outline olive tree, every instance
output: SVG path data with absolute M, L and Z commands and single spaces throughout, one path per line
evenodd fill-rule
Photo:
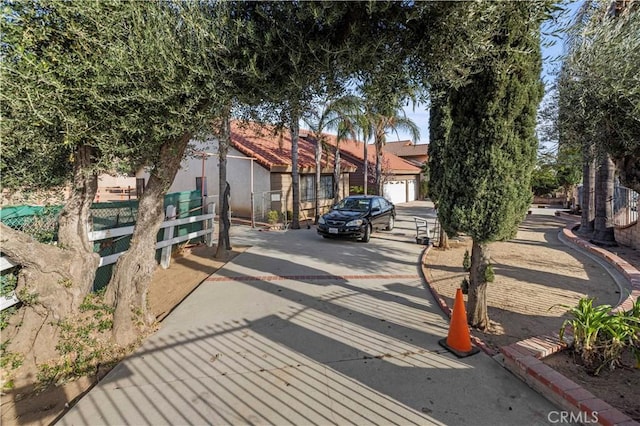
M 637 35 L 640 31 L 640 6 L 636 1 L 626 4 L 597 0 L 586 2 L 580 11 L 575 24 L 570 30 L 573 36 L 573 42 L 570 46 L 564 65 L 574 87 L 572 102 L 568 107 L 579 109 L 585 106 L 589 109 L 589 124 L 581 121 L 584 125 L 582 133 L 586 138 L 593 138 L 601 149 L 609 154 L 616 164 L 622 183 L 636 191 L 640 190 L 640 89 L 636 78 L 640 73 L 640 39 Z
M 609 243 L 613 241 L 613 210 L 609 201 L 613 196 L 615 172 L 619 174 L 621 183 L 635 190 L 640 190 L 640 131 L 640 91 L 636 80 L 640 70 L 640 41 L 637 36 L 640 29 L 640 10 L 637 3 L 624 3 L 595 0 L 585 2 L 578 11 L 569 30 L 570 38 L 559 84 L 561 111 L 558 124 L 564 131 L 563 136 L 568 140 L 581 143 L 583 148 L 583 183 L 581 231 L 600 242 Z
M 104 299 L 113 307 L 112 337 L 117 344 L 125 346 L 135 341 L 156 320 L 147 310 L 147 289 L 155 263 L 156 234 L 164 217 L 163 202 L 191 137 L 203 128 L 219 106 L 216 97 L 219 77 L 224 70 L 217 69 L 216 53 L 225 48 L 218 42 L 209 5 L 177 2 L 69 2 L 52 0 L 7 3 L 2 22 L 2 77 L 4 89 L 0 98 L 3 120 L 2 137 L 11 148 L 1 159 L 2 173 L 15 178 L 2 183 L 8 187 L 34 186 L 39 181 L 34 175 L 26 175 L 24 180 L 15 177 L 30 162 L 38 174 L 56 173 L 46 184 L 68 181 L 72 192 L 61 213 L 58 246 L 46 246 L 2 224 L 2 251 L 21 266 L 16 294 L 25 302 L 12 330 L 2 336 L 10 339 L 7 350 L 25 354 L 25 370 L 55 356 L 59 322 L 75 314 L 91 287 L 99 259 L 87 237 L 89 209 L 96 191 L 98 173 L 149 168 L 150 177 L 139 203 L 137 222 L 130 248 L 117 262 Z

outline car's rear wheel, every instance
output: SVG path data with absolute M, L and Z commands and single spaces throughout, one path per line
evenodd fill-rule
M 394 227 L 395 223 L 395 220 L 392 214 L 391 216 L 390 214 L 388 222 L 386 229 L 388 231 L 392 231 Z
M 369 242 L 371 237 L 372 229 L 372 228 L 371 224 L 367 224 L 367 225 L 365 228 L 364 233 L 361 238 L 361 241 L 365 243 Z

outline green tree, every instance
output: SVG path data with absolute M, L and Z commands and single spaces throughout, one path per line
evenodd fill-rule
M 567 73 L 574 83 L 573 102 L 568 106 L 575 108 L 588 107 L 590 124 L 583 127 L 581 133 L 587 138 L 593 138 L 601 149 L 609 153 L 615 163 L 620 174 L 621 182 L 632 189 L 640 190 L 640 95 L 640 88 L 635 78 L 640 74 L 640 39 L 637 35 L 640 31 L 640 5 L 636 2 L 612 2 L 600 0 L 593 0 L 585 3 L 576 18 L 576 22 L 571 29 L 573 37 L 564 65 Z
M 386 143 L 386 136 L 388 132 L 409 131 L 414 144 L 420 137 L 419 129 L 415 122 L 407 117 L 400 103 L 396 103 L 379 106 L 368 109 L 368 117 L 371 127 L 371 132 L 374 137 L 374 144 L 376 152 L 375 182 L 376 192 L 379 196 L 383 194 L 383 180 L 382 169 L 383 163 L 382 159 L 383 153 L 383 148 Z
M 430 135 L 428 167 L 429 175 L 429 195 L 434 204 L 438 213 L 438 218 L 441 224 L 442 222 L 441 214 L 439 208 L 439 200 L 442 193 L 447 190 L 444 179 L 438 179 L 437 176 L 444 176 L 446 172 L 445 158 L 444 155 L 447 151 L 447 145 L 452 124 L 451 117 L 450 94 L 442 85 L 436 85 L 432 88 L 429 129 Z M 443 226 L 440 226 L 440 233 L 438 241 L 438 247 L 444 249 L 449 249 L 449 241 L 447 232 Z
M 345 98 L 345 104 L 339 119 L 335 124 L 334 130 L 336 131 L 336 145 L 334 163 L 334 202 L 337 203 L 340 197 L 339 191 L 340 177 L 341 174 L 340 169 L 341 156 L 340 155 L 340 142 L 349 138 L 357 141 L 360 130 L 359 125 L 362 119 L 362 115 L 363 103 L 361 98 L 352 95 Z
M 590 135 L 594 130 L 595 121 L 591 115 L 593 111 L 588 105 L 584 103 L 586 99 L 580 99 L 583 93 L 582 82 L 570 76 L 570 69 L 565 65 L 561 71 L 558 82 L 558 118 L 559 138 L 561 146 L 568 146 L 580 150 L 582 166 L 582 193 L 580 205 L 581 213 L 581 220 L 580 231 L 586 234 L 592 234 L 595 216 L 595 168 L 596 148 L 595 141 Z
M 582 157 L 580 147 L 566 143 L 560 143 L 556 157 L 556 174 L 559 184 L 563 189 L 567 201 L 569 205 L 566 207 L 573 207 L 577 201 L 571 197 L 577 184 L 580 183 L 582 176 Z
M 540 80 L 541 58 L 539 43 L 539 26 L 546 13 L 543 3 L 520 3 L 501 4 L 498 30 L 493 37 L 493 48 L 482 63 L 482 69 L 469 77 L 468 83 L 462 87 L 445 90 L 446 97 L 437 98 L 438 106 L 445 110 L 436 114 L 440 137 L 435 154 L 431 151 L 431 169 L 437 171 L 431 177 L 437 200 L 440 221 L 449 235 L 465 232 L 473 238 L 472 261 L 469 292 L 468 319 L 471 325 L 483 329 L 488 326 L 486 292 L 489 255 L 488 243 L 513 237 L 531 202 L 531 174 L 535 161 L 538 144 L 534 132 L 537 106 L 542 96 L 542 84 Z
M 316 163 L 315 194 L 315 217 L 316 223 L 319 216 L 318 204 L 321 170 L 321 160 L 323 148 L 329 149 L 325 142 L 324 130 L 330 130 L 336 132 L 336 141 L 335 154 L 333 168 L 333 182 L 334 202 L 339 202 L 340 162 L 340 142 L 350 136 L 355 139 L 356 129 L 356 121 L 360 112 L 362 102 L 359 97 L 352 95 L 345 95 L 326 101 L 320 111 L 313 111 L 303 118 L 310 128 L 313 134 L 316 145 L 315 159 Z
M 13 176 L 29 162 L 38 163 L 37 173 L 54 173 L 55 178 L 42 183 L 47 184 L 70 180 L 72 193 L 61 214 L 58 246 L 42 246 L 26 236 L 2 226 L 3 252 L 23 266 L 18 293 L 35 295 L 36 302 L 23 308 L 19 320 L 23 326 L 15 329 L 9 349 L 28 355 L 24 365 L 29 368 L 55 355 L 56 324 L 50 318 L 63 319 L 76 312 L 85 295 L 90 291 L 98 261 L 87 235 L 88 213 L 96 190 L 98 172 L 114 172 L 114 164 L 121 170 L 132 171 L 144 166 L 151 172 L 141 201 L 130 249 L 117 261 L 105 298 L 114 308 L 113 338 L 117 344 L 128 345 L 155 320 L 147 310 L 147 287 L 154 269 L 156 235 L 164 216 L 163 205 L 164 195 L 172 182 L 191 136 L 203 128 L 214 113 L 218 83 L 214 77 L 220 76 L 216 54 L 224 48 L 217 39 L 210 8 L 203 4 L 176 2 L 70 2 L 52 0 L 32 2 L 14 2 L 6 4 L 2 21 L 2 73 L 3 89 L 0 105 L 3 118 L 2 134 L 5 145 L 13 147 L 1 160 L 2 174 Z M 20 178 L 3 182 L 16 188 L 23 185 Z M 38 176 L 26 175 L 25 182 L 34 186 Z M 61 163 L 39 160 L 49 155 Z M 38 144 L 47 151 L 43 153 L 36 150 Z
M 569 31 L 571 36 L 561 76 L 561 104 L 564 110 L 559 119 L 566 137 L 581 141 L 583 145 L 583 184 L 581 233 L 589 234 L 594 231 L 593 239 L 610 242 L 613 238 L 613 218 L 609 201 L 613 195 L 614 162 L 623 184 L 635 189 L 640 189 L 640 151 L 638 123 L 640 119 L 640 90 L 633 80 L 639 73 L 640 45 L 637 35 L 640 30 L 640 18 L 637 4 L 605 1 L 587 1 L 579 10 Z
M 227 156 L 231 143 L 231 117 L 245 121 L 257 118 L 264 120 L 261 107 L 265 99 L 270 97 L 268 91 L 273 69 L 276 65 L 269 60 L 271 53 L 264 50 L 264 37 L 267 32 L 264 26 L 264 20 L 256 19 L 257 11 L 253 3 L 242 1 L 229 1 L 216 3 L 210 18 L 216 20 L 216 26 L 225 30 L 219 32 L 220 42 L 224 49 L 218 52 L 218 68 L 224 75 L 220 82 L 221 88 L 218 95 L 219 104 L 222 106 L 211 124 L 213 134 L 218 140 L 219 185 L 218 190 L 219 197 L 218 208 L 220 218 L 218 243 L 216 250 L 216 257 L 224 259 L 231 248 L 230 237 L 230 221 L 229 202 L 223 203 L 225 193 L 232 193 L 227 181 Z M 242 189 L 234 187 L 235 192 Z
M 536 175 L 540 164 L 541 156 L 550 157 L 545 163 L 554 171 L 554 178 L 558 187 L 562 187 L 567 207 L 573 207 L 577 200 L 571 198 L 574 188 L 581 180 L 582 174 L 582 158 L 580 153 L 581 145 L 572 138 L 568 138 L 565 132 L 567 129 L 562 127 L 559 119 L 560 115 L 560 107 L 559 85 L 557 81 L 546 94 L 538 112 L 538 119 L 537 132 L 540 142 L 538 164 L 534 170 L 532 186 L 535 196 L 545 192 L 536 190 Z
M 351 33 L 352 24 L 348 22 L 348 17 L 353 8 L 360 10 L 365 5 L 325 2 L 257 2 L 251 4 L 254 25 L 261 29 L 263 58 L 269 71 L 263 89 L 265 96 L 263 110 L 275 111 L 277 125 L 288 128 L 291 135 L 292 147 L 292 196 L 293 200 L 291 229 L 298 229 L 300 204 L 298 151 L 300 119 L 314 109 L 314 100 L 326 93 L 334 93 L 341 88 L 341 80 L 348 72 L 347 67 L 353 67 L 348 60 L 347 42 Z
M 532 172 L 532 178 L 531 183 L 533 194 L 537 196 L 546 196 L 558 189 L 560 185 L 557 178 L 557 172 L 555 168 L 555 159 L 553 153 L 547 152 L 539 153 L 536 163 Z

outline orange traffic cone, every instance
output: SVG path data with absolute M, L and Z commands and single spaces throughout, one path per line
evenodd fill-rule
M 457 288 L 450 326 L 447 338 L 439 340 L 439 344 L 460 358 L 470 356 L 479 352 L 479 349 L 471 344 L 470 335 L 466 317 L 466 311 L 462 294 L 462 289 Z

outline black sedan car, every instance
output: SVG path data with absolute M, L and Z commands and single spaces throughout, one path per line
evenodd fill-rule
M 363 242 L 368 242 L 373 231 L 379 229 L 392 230 L 395 222 L 395 208 L 393 204 L 381 196 L 358 195 L 345 198 L 333 207 L 330 211 L 319 218 L 317 232 L 325 238 L 339 237 L 358 238 Z

